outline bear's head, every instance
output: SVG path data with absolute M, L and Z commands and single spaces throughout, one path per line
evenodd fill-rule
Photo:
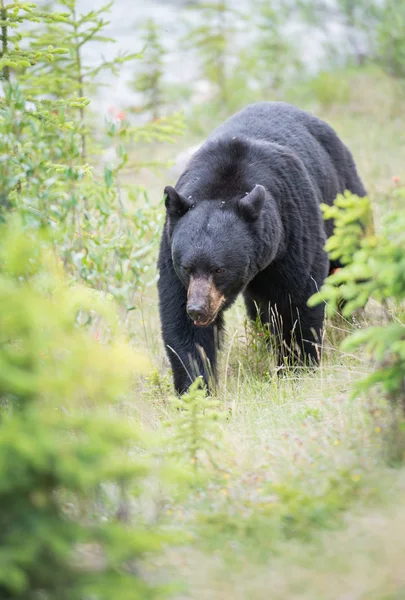
M 230 306 L 247 285 L 252 276 L 252 264 L 257 247 L 251 231 L 261 212 L 266 195 L 265 189 L 258 184 L 251 192 L 228 202 L 217 200 L 200 200 L 194 204 L 192 197 L 185 197 L 169 186 L 165 188 L 165 202 L 168 216 L 173 265 L 177 276 L 187 290 L 187 311 L 196 326 L 205 327 L 213 323 L 221 310 Z

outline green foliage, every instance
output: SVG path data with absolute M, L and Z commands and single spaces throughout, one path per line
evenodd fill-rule
M 207 546 L 211 550 L 226 546 L 227 540 L 238 540 L 237 547 L 241 548 L 240 544 L 244 543 L 257 560 L 267 560 L 269 555 L 277 553 L 282 542 L 286 540 L 297 539 L 308 542 L 318 529 L 336 527 L 339 521 L 339 516 L 358 494 L 361 489 L 361 477 L 358 471 L 342 468 L 333 473 L 325 473 L 315 482 L 314 475 L 308 479 L 308 473 L 295 479 L 288 475 L 280 482 L 259 482 L 260 488 L 247 495 L 240 491 L 232 489 L 232 480 L 230 480 L 228 493 L 222 495 L 215 491 L 219 498 L 213 506 L 216 508 L 199 515 L 199 532 Z
M 128 138 L 133 142 L 144 142 L 148 143 L 155 142 L 161 142 L 172 143 L 176 137 L 182 135 L 185 129 L 183 115 L 180 113 L 176 113 L 168 117 L 162 117 L 154 121 L 146 123 L 145 125 L 140 125 L 128 128 L 125 132 Z M 148 163 L 142 162 L 141 161 L 140 166 L 143 166 Z
M 370 203 L 368 198 L 360 198 L 347 192 L 343 195 L 339 195 L 332 207 L 321 205 L 325 219 L 334 219 L 335 228 L 334 235 L 329 238 L 325 247 L 333 260 L 339 260 L 346 267 L 339 270 L 327 278 L 321 290 L 310 299 L 309 305 L 313 306 L 322 302 L 327 302 L 326 311 L 331 317 L 338 308 L 340 300 L 343 299 L 346 303 L 343 309 L 343 316 L 350 316 L 356 309 L 364 307 L 367 301 L 373 294 L 375 281 L 370 278 L 374 275 L 376 255 L 374 251 L 381 239 L 373 233 L 373 224 Z M 381 262 L 377 265 L 381 268 Z M 379 296 L 378 300 L 383 300 Z
M 160 40 L 161 33 L 161 29 L 153 19 L 148 19 L 144 25 L 141 34 L 141 39 L 145 47 L 139 74 L 136 77 L 134 83 L 134 89 L 143 94 L 144 101 L 142 107 L 142 112 L 150 113 L 153 119 L 157 119 L 161 115 L 162 109 L 165 103 L 163 89 L 163 62 L 165 51 Z
M 36 225 L 44 224 L 57 218 L 66 218 L 70 207 L 75 205 L 76 199 L 67 194 L 61 196 L 61 192 L 70 189 L 73 195 L 75 183 L 83 178 L 88 169 L 86 165 L 78 166 L 76 158 L 80 155 L 78 129 L 65 113 L 69 110 L 62 105 L 53 108 L 40 104 L 28 104 L 19 87 L 13 84 L 5 85 L 5 95 L 4 102 L 0 103 L 0 132 L 3 144 L 2 149 L 3 154 L 0 165 L 1 197 L 1 208 L 16 209 L 29 220 L 34 221 Z M 55 174 L 56 166 L 64 171 L 66 182 L 57 181 Z
M 152 251 L 160 228 L 159 219 L 143 188 L 127 194 L 120 178 L 128 162 L 127 145 L 134 141 L 168 140 L 182 128 L 181 116 L 133 129 L 121 119 L 109 123 L 107 133 L 115 148 L 116 162 L 92 169 L 86 162 L 85 107 L 89 102 L 81 96 L 103 69 L 114 71 L 127 57 L 89 69 L 81 61 L 82 46 L 90 41 L 105 41 L 101 33 L 106 23 L 102 17 L 107 7 L 78 17 L 73 0 L 59 3 L 67 12 L 63 15 L 37 11 L 33 5 L 11 4 L 2 8 L 1 58 L 3 98 L 0 102 L 0 135 L 3 144 L 0 162 L 0 204 L 3 223 L 0 239 L 0 289 L 2 343 L 0 347 L 0 467 L 1 473 L 0 596 L 6 598 L 127 599 L 156 597 L 161 593 L 147 584 L 139 574 L 140 561 L 168 538 L 149 522 L 140 500 L 155 476 L 140 429 L 121 419 L 116 402 L 127 392 L 134 373 L 144 367 L 144 362 L 117 333 L 118 318 L 110 296 L 115 296 L 128 310 L 134 308 L 134 294 L 148 270 L 148 254 Z M 19 24 L 35 20 L 37 27 L 20 34 Z M 67 281 L 86 282 L 87 286 L 68 285 Z M 55 48 L 60 39 L 67 45 L 62 49 Z M 131 519 L 136 509 L 136 526 Z
M 113 3 L 109 2 L 94 10 L 79 14 L 76 0 L 60 0 L 56 3 L 45 3 L 45 9 L 50 13 L 57 8 L 63 12 L 63 20 L 48 19 L 43 21 L 37 31 L 29 33 L 29 43 L 35 49 L 57 46 L 62 39 L 66 50 L 64 54 L 60 54 L 50 63 L 39 62 L 22 79 L 21 83 L 26 94 L 30 97 L 40 98 L 46 89 L 47 97 L 63 100 L 77 96 L 82 98 L 89 92 L 96 93 L 104 83 L 99 78 L 107 72 L 117 76 L 123 63 L 139 58 L 140 54 L 132 54 L 120 53 L 111 60 L 101 60 L 97 65 L 86 65 L 83 59 L 83 51 L 87 45 L 96 43 L 115 43 L 114 39 L 105 36 L 104 31 L 109 23 L 106 19 Z M 88 145 L 84 106 L 79 106 L 74 118 L 79 121 L 82 133 L 81 144 L 81 158 L 85 161 L 88 151 Z
M 320 104 L 324 108 L 329 108 L 336 104 L 345 104 L 349 101 L 350 95 L 350 86 L 343 72 L 338 71 L 336 72 L 322 71 L 314 77 L 308 82 L 308 89 L 312 98 Z
M 59 4 L 65 14 L 32 13 L 40 22 L 35 31 L 29 30 L 25 37 L 25 44 L 35 49 L 37 60 L 17 74 L 20 85 L 5 79 L 3 83 L 5 99 L 0 104 L 0 134 L 3 141 L 3 155 L 0 161 L 0 206 L 4 219 L 5 211 L 16 210 L 22 215 L 26 224 L 36 228 L 50 225 L 54 241 L 70 273 L 95 288 L 112 294 L 127 308 L 133 307 L 135 291 L 144 283 L 161 226 L 159 210 L 152 207 L 144 190 L 136 188 L 127 193 L 122 182 L 122 172 L 128 165 L 128 146 L 133 142 L 170 141 L 183 130 L 181 115 L 133 128 L 121 120 L 109 123 L 107 133 L 114 146 L 117 159 L 114 164 L 105 164 L 104 169 L 93 169 L 85 162 L 88 149 L 84 110 L 89 101 L 81 97 L 86 88 L 94 88 L 96 77 L 105 70 L 116 72 L 120 64 L 135 57 L 120 55 L 111 62 L 102 62 L 95 67 L 87 67 L 80 58 L 85 44 L 96 41 L 107 41 L 102 32 L 107 23 L 103 17 L 112 5 L 78 16 L 75 0 L 65 0 Z M 45 60 L 41 49 L 62 39 L 68 52 L 49 62 Z M 14 21 L 13 5 L 9 5 L 4 30 L 15 29 L 21 20 L 17 8 Z M 43 99 L 43 90 L 47 90 L 48 99 Z M 15 57 L 20 49 L 15 45 Z M 21 51 L 21 61 L 26 55 Z
M 172 400 L 173 406 L 179 410 L 178 416 L 167 424 L 172 426 L 174 431 L 172 439 L 173 454 L 192 464 L 196 473 L 203 464 L 204 455 L 208 457 L 211 463 L 216 466 L 213 456 L 213 450 L 218 448 L 221 431 L 219 424 L 220 414 L 215 410 L 218 406 L 218 402 L 207 396 L 206 391 L 201 378 L 197 378 L 190 387 L 188 392 L 182 396 Z
M 325 220 L 333 219 L 334 223 L 334 235 L 328 239 L 325 247 L 330 256 L 333 260 L 339 260 L 344 264 L 350 263 L 359 245 L 359 241 L 365 232 L 371 235 L 374 229 L 372 213 L 370 203 L 368 197 L 362 198 L 348 192 L 343 194 L 339 194 L 331 207 L 323 203 L 321 206 Z
M 292 44 L 282 33 L 282 28 L 287 22 L 291 12 L 283 1 L 255 0 L 252 4 L 252 13 L 249 19 L 249 27 L 255 31 L 255 37 L 240 54 L 240 61 L 236 73 L 243 77 L 246 83 L 250 81 L 266 95 L 276 93 L 285 82 L 295 74 L 300 65 L 297 54 Z
M 61 263 L 51 251 L 44 235 L 32 235 L 13 219 L 1 227 L 0 246 L 0 325 L 2 336 L 0 351 L 0 396 L 3 408 L 0 417 L 0 590 L 2 598 L 43 599 L 141 599 L 157 597 L 159 590 L 154 590 L 138 575 L 139 561 L 145 554 L 158 549 L 164 539 L 159 532 L 148 524 L 133 502 L 141 493 L 151 469 L 146 458 L 133 452 L 134 445 L 144 447 L 143 435 L 136 427 L 123 420 L 114 406 L 130 385 L 134 371 L 146 369 L 145 360 L 129 348 L 117 329 L 117 318 L 112 304 L 95 292 L 76 285 L 68 285 Z M 100 506 L 101 488 L 107 481 L 115 490 L 118 500 Z M 88 324 L 101 336 L 98 342 L 82 324 Z
M 82 164 L 80 131 L 67 118 L 63 106 L 47 120 L 43 109 L 38 117 L 38 112 L 31 110 L 18 87 L 8 86 L 6 90 L 6 103 L 0 106 L 0 132 L 4 141 L 3 156 L 0 162 L 1 202 L 2 208 L 17 210 L 24 218 L 26 223 L 35 228 L 50 225 L 54 241 L 68 269 L 75 277 L 83 280 L 95 288 L 111 293 L 128 307 L 132 306 L 134 293 L 148 267 L 146 259 L 156 241 L 160 227 L 159 216 L 156 208 L 152 208 L 145 193 L 138 192 L 138 199 L 143 197 L 144 201 L 142 210 L 132 202 L 124 205 L 118 175 L 127 162 L 128 156 L 122 143 L 118 142 L 117 152 L 120 158 L 114 167 L 105 166 L 104 173 L 92 173 L 91 167 Z M 114 125 L 110 135 L 115 136 Z M 164 130 L 162 135 L 169 135 Z
M 258 311 L 255 321 L 245 319 L 244 324 L 244 334 L 246 341 L 240 349 L 240 356 L 237 355 L 237 367 L 243 373 L 243 377 L 251 377 L 257 379 L 259 383 L 270 382 L 273 380 L 276 370 L 276 341 L 275 337 L 272 333 L 269 324 L 263 324 Z
M 338 43 L 326 42 L 329 50 L 329 61 L 333 64 L 340 60 L 340 64 L 354 63 L 355 67 L 362 67 L 366 61 L 372 61 L 380 65 L 386 73 L 400 79 L 405 79 L 405 45 L 403 33 L 405 22 L 405 0 L 385 0 L 379 1 L 359 0 L 337 0 L 333 3 L 326 1 L 301 0 L 299 5 L 304 18 L 312 25 L 325 29 L 330 21 L 338 22 L 343 28 L 345 33 L 344 39 Z
M 64 15 L 56 13 L 51 14 L 37 8 L 35 4 L 27 2 L 14 2 L 8 3 L 4 0 L 0 0 L 0 24 L 1 28 L 0 43 L 0 80 L 9 81 L 11 72 L 20 72 L 34 65 L 53 62 L 60 55 L 66 53 L 65 49 L 58 47 L 60 39 L 55 47 L 50 43 L 37 48 L 31 47 L 26 48 L 21 42 L 25 39 L 20 25 L 44 23 L 59 23 L 64 21 Z
M 31 53 L 31 62 L 3 64 L 0 122 L 0 192 L 3 220 L 18 212 L 23 230 L 2 229 L 0 239 L 0 327 L 3 337 L 0 352 L 0 598 L 82 600 L 150 598 L 160 594 L 145 583 L 166 580 L 168 569 L 191 581 L 190 597 L 205 589 L 213 598 L 268 597 L 269 583 L 278 599 L 301 593 L 308 597 L 328 597 L 313 584 L 306 587 L 301 574 L 313 568 L 323 536 L 326 549 L 339 548 L 342 555 L 358 533 L 349 515 L 350 535 L 341 546 L 320 530 L 342 525 L 341 513 L 351 507 L 365 517 L 365 526 L 378 544 L 378 531 L 368 527 L 367 500 L 380 487 L 384 501 L 395 475 L 385 476 L 378 459 L 390 416 L 380 395 L 368 413 L 361 402 L 349 404 L 346 391 L 359 377 L 358 366 L 362 356 L 355 346 L 356 356 L 326 353 L 320 369 L 310 375 L 285 368 L 286 378 L 276 377 L 269 328 L 259 322 L 243 332 L 242 300 L 232 309 L 223 389 L 218 391 L 224 410 L 196 383 L 187 396 L 168 402 L 172 378 L 163 368 L 134 385 L 133 376 L 145 362 L 131 351 L 127 338 L 119 336 L 122 313 L 115 314 L 112 295 L 129 312 L 138 305 L 137 294 L 155 275 L 151 266 L 164 212 L 150 201 L 138 168 L 159 166 L 162 149 L 147 148 L 148 143 L 170 142 L 184 129 L 181 114 L 135 126 L 120 106 L 111 111 L 106 131 L 100 135 L 83 95 L 96 93 L 103 71 L 91 73 L 83 58 L 87 35 L 103 38 L 106 17 L 101 6 L 79 27 L 80 18 L 73 2 L 44 4 L 41 21 L 11 22 L 11 2 L 7 7 L 7 45 L 14 50 L 13 35 L 24 30 L 19 49 Z M 296 67 L 294 50 L 282 35 L 292 13 L 284 12 L 286 2 L 253 0 L 250 21 L 229 10 L 223 22 L 201 9 L 198 25 L 206 25 L 208 45 L 189 43 L 206 62 L 204 74 L 221 89 L 214 102 L 201 104 L 200 136 L 245 102 L 280 95 Z M 396 124 L 383 122 L 385 111 L 375 111 L 381 97 L 390 97 L 375 78 L 355 73 L 356 90 L 339 71 L 322 73 L 305 85 L 303 104 L 316 100 L 325 110 L 333 105 L 333 120 L 356 153 L 356 142 L 361 145 L 359 168 L 382 178 L 399 173 L 401 152 Z M 363 343 L 377 364 L 378 389 L 386 392 L 397 407 L 403 367 L 397 356 L 403 352 L 403 300 L 393 300 L 401 285 L 400 234 L 391 230 L 391 247 L 374 268 L 384 276 L 395 320 Z M 337 275 L 343 276 L 368 239 L 375 258 L 386 243 L 362 226 L 369 216 L 369 202 L 345 195 L 326 217 L 335 219 L 337 238 L 331 238 L 329 251 L 347 264 Z M 159 31 L 150 26 L 142 64 L 138 62 L 144 88 L 145 107 L 159 117 L 167 106 L 162 84 L 163 52 Z M 148 349 L 159 367 L 162 363 L 152 294 L 144 299 L 145 319 L 132 319 L 130 336 L 147 338 Z M 364 260 L 349 280 L 336 280 L 337 298 L 350 282 L 356 307 L 372 292 L 363 276 L 372 264 Z M 175 456 L 182 472 L 193 471 L 186 499 L 180 492 L 178 474 L 168 469 L 170 453 Z M 166 533 L 181 527 L 189 543 L 154 554 L 167 539 Z M 170 413 L 169 436 L 163 444 L 151 434 Z M 324 561 L 311 580 L 324 580 L 329 594 L 329 570 Z M 228 557 L 242 567 L 230 583 Z M 369 115 L 356 91 L 368 88 Z M 396 188 L 399 215 L 405 191 Z M 241 23 L 249 35 L 234 36 L 236 26 Z M 355 114 L 338 106 L 350 98 Z M 148 429 L 148 442 L 138 425 L 138 415 Z M 380 30 L 370 28 L 371 38 L 383 40 Z M 399 261 L 392 276 L 391 249 Z M 101 156 L 100 137 L 110 148 Z M 220 31 L 227 45 L 221 48 L 221 37 L 209 36 Z M 175 482 L 167 495 L 163 481 Z M 133 47 L 142 47 L 146 41 L 136 38 Z M 266 560 L 261 572 L 253 563 Z M 371 179 L 371 190 L 382 183 Z M 396 151 L 387 154 L 391 141 Z M 176 85 L 178 99 L 184 91 Z
M 405 4 L 404 0 L 385 0 L 380 10 L 380 17 L 377 29 L 376 28 L 377 61 L 388 74 L 401 79 L 405 79 L 405 41 L 403 33 L 405 25 Z
M 113 38 L 105 36 L 104 31 L 109 24 L 107 17 L 114 2 L 109 2 L 100 6 L 97 10 L 92 10 L 85 13 L 79 12 L 76 0 L 58 0 L 58 2 L 45 3 L 46 14 L 52 15 L 55 9 L 60 10 L 63 15 L 63 19 L 53 19 L 41 20 L 42 24 L 34 34 L 30 33 L 30 42 L 32 47 L 41 49 L 50 45 L 58 46 L 62 39 L 66 52 L 58 57 L 49 65 L 38 65 L 30 73 L 36 77 L 30 77 L 27 83 L 33 86 L 33 95 L 39 95 L 46 89 L 47 93 L 57 98 L 65 98 L 75 95 L 84 96 L 89 90 L 96 91 L 102 83 L 96 80 L 101 74 L 108 72 L 118 76 L 120 66 L 126 62 L 131 61 L 140 57 L 139 53 L 132 54 L 120 53 L 110 61 L 104 60 L 95 65 L 86 65 L 83 60 L 83 50 L 88 44 L 101 43 L 116 43 Z M 43 85 L 45 80 L 47 87 Z
M 186 48 L 197 52 L 200 60 L 202 75 L 215 85 L 219 93 L 219 100 L 226 103 L 229 99 L 227 85 L 231 69 L 229 64 L 230 48 L 236 29 L 236 21 L 239 14 L 227 0 L 209 0 L 198 4 L 190 9 L 198 19 L 198 25 L 192 26 L 183 41 Z
M 375 50 L 375 27 L 378 22 L 381 8 L 381 3 L 371 0 L 337 0 L 333 2 L 326 0 L 300 0 L 298 5 L 302 14 L 308 23 L 325 31 L 331 22 L 337 22 L 344 30 L 344 38 L 337 43 L 331 43 L 328 39 L 327 46 L 331 62 L 336 63 L 337 59 L 343 59 L 344 63 L 351 62 L 357 67 L 362 66 L 367 58 L 373 58 Z
M 201 103 L 193 108 L 189 126 L 199 136 L 214 125 L 218 124 L 229 116 L 231 112 L 239 110 L 248 103 L 256 101 L 281 99 L 281 92 L 288 83 L 295 82 L 299 71 L 300 61 L 294 44 L 282 28 L 288 26 L 293 8 L 288 0 L 251 0 L 248 11 L 244 12 L 234 4 L 226 2 L 205 2 L 192 7 L 197 25 L 191 28 L 183 42 L 188 50 L 197 53 L 201 67 L 201 75 L 213 84 L 214 94 L 210 101 Z
M 386 325 L 372 326 L 356 332 L 344 341 L 342 348 L 351 352 L 362 346 L 377 365 L 372 374 L 360 382 L 356 387 L 356 391 L 367 391 L 378 383 L 386 396 L 396 405 L 401 405 L 405 411 L 405 390 L 404 386 L 405 366 L 405 329 L 400 309 L 405 297 L 405 218 L 401 210 L 385 216 L 382 223 L 381 232 L 377 234 L 371 230 L 370 205 L 367 199 L 361 200 L 348 196 L 338 198 L 335 208 L 323 209 L 326 217 L 334 217 L 336 221 L 335 235 L 329 240 L 327 248 L 332 252 L 332 257 L 341 259 L 345 266 L 327 279 L 321 291 L 310 300 L 312 305 L 326 300 L 328 313 L 336 309 L 338 298 L 342 297 L 346 302 L 343 314 L 348 316 L 355 310 L 364 306 L 370 297 L 382 303 L 389 303 L 397 314 L 395 319 Z M 366 233 L 359 223 L 360 218 L 366 224 Z M 399 192 L 403 202 L 405 191 L 402 187 Z

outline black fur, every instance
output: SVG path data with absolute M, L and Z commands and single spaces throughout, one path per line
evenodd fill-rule
M 160 277 L 158 285 L 163 338 L 172 367 L 176 392 L 183 393 L 197 374 L 202 374 L 207 383 L 210 377 L 208 364 L 215 377 L 216 354 L 223 324 L 223 312 L 243 292 L 249 318 L 256 319 L 258 309 L 262 320 L 272 326 L 272 313 L 276 310 L 278 317 L 275 332 L 280 334 L 279 364 L 286 348 L 305 362 L 317 362 L 319 358 L 324 312 L 322 305 L 309 309 L 306 301 L 322 284 L 328 273 L 340 264 L 330 264 L 324 249 L 326 238 L 332 234 L 333 223 L 323 221 L 319 203 L 332 204 L 337 194 L 349 190 L 360 197 L 366 194 L 349 151 L 329 125 L 317 118 L 285 103 L 257 103 L 247 107 L 227 120 L 213 132 L 191 160 L 174 188 L 165 188 L 167 213 L 158 262 Z M 187 290 L 190 273 L 212 276 L 217 289 L 224 293 L 226 300 L 214 324 L 202 329 L 195 326 L 186 311 Z

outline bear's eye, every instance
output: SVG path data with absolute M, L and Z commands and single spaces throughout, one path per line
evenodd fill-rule
M 183 267 L 183 271 L 187 274 L 190 274 L 192 269 L 190 268 L 192 267 Z
M 215 271 L 216 274 L 221 274 L 225 272 L 225 269 L 223 268 L 216 268 Z

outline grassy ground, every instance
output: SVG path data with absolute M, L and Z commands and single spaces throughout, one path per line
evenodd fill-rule
M 215 465 L 205 462 L 200 483 L 176 501 L 165 499 L 162 517 L 191 536 L 189 543 L 166 552 L 151 570 L 159 578 L 173 576 L 184 584 L 177 599 L 214 600 L 396 600 L 405 599 L 405 509 L 402 501 L 405 491 L 405 467 L 392 461 L 392 449 L 389 442 L 390 412 L 379 397 L 352 400 L 349 396 L 355 382 L 372 369 L 365 356 L 343 354 L 338 348 L 338 341 L 354 326 L 341 321 L 327 323 L 325 356 L 317 372 L 273 378 L 271 357 L 264 350 L 261 338 L 245 329 L 243 305 L 239 302 L 227 314 L 227 335 L 220 367 L 220 386 L 216 397 L 223 419 L 218 423 L 219 446 L 212 450 Z M 346 105 L 314 106 L 316 113 L 331 123 L 354 154 L 361 175 L 372 199 L 377 221 L 386 209 L 393 176 L 405 177 L 404 119 L 393 84 L 375 73 L 352 77 Z M 170 394 L 170 376 L 160 337 L 155 289 L 152 285 L 139 300 L 139 310 L 133 313 L 129 324 L 137 345 L 145 349 L 157 370 L 155 376 L 142 383 L 130 403 L 147 428 L 162 432 L 164 420 L 176 421 L 177 414 L 167 401 Z M 153 177 L 146 172 L 141 175 L 158 201 L 163 184 L 174 183 L 166 173 Z M 356 327 L 377 321 L 382 317 L 371 307 Z M 161 157 L 173 156 L 173 149 L 159 150 Z M 196 141 L 190 134 L 190 144 Z

